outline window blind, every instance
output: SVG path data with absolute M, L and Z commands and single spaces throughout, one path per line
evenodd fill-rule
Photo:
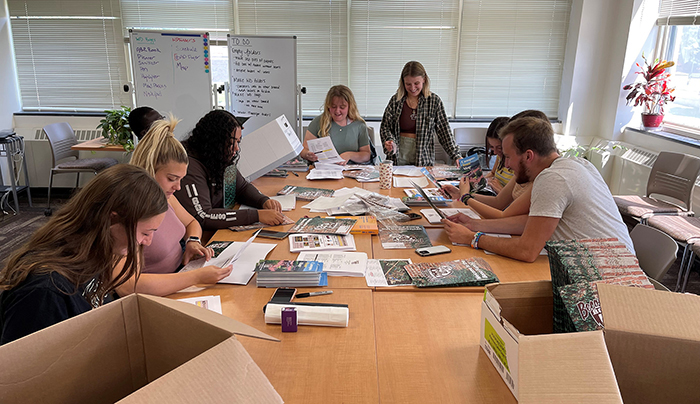
M 119 2 L 115 0 L 73 1 L 63 0 L 36 0 L 28 1 L 9 0 L 8 4 L 23 110 L 34 110 L 99 111 L 116 108 L 122 105 L 131 106 L 131 96 L 121 90 L 121 86 L 126 80 L 124 51 L 121 39 L 121 24 Z
M 228 33 L 234 31 L 234 17 L 232 1 L 226 0 L 121 0 L 122 14 L 125 28 L 168 30 L 189 30 L 201 32 L 209 32 L 212 40 L 225 40 Z M 126 31 L 123 36 L 129 36 Z
M 456 117 L 475 118 L 509 116 L 526 109 L 537 109 L 543 111 L 551 118 L 557 117 L 560 88 L 571 4 L 571 0 L 510 0 L 488 1 L 465 0 L 463 14 L 456 110 Z
M 360 113 L 367 116 L 381 117 L 390 98 L 397 90 L 402 69 L 406 62 L 416 60 L 422 63 L 430 79 L 430 90 L 440 96 L 445 106 L 448 116 L 452 115 L 456 72 L 459 13 L 459 0 L 447 0 L 428 2 L 421 0 L 356 0 L 351 3 L 350 52 L 351 57 L 350 72 L 350 86 L 356 96 Z
M 297 36 L 297 83 L 307 88 L 307 93 L 302 96 L 303 114 L 315 116 L 322 110 L 327 91 L 331 86 L 348 83 L 348 58 L 347 1 L 341 0 L 237 0 L 240 35 L 289 36 Z
M 696 0 L 661 0 L 659 7 L 659 17 L 657 21 L 657 25 L 700 25 L 700 1 Z

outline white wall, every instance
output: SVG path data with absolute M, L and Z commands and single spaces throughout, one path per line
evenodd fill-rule
M 20 110 L 20 102 L 17 83 L 15 66 L 11 42 L 11 36 L 9 26 L 9 15 L 6 0 L 0 1 L 0 103 L 0 130 L 5 129 L 13 128 L 13 113 Z

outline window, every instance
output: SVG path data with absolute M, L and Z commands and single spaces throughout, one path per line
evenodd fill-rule
M 665 125 L 673 128 L 674 126 L 694 132 L 700 131 L 700 2 L 677 0 L 673 1 L 663 0 L 660 6 L 659 18 L 656 24 L 660 26 L 658 43 L 662 44 L 661 49 L 656 49 L 661 59 L 672 60 L 677 64 L 669 69 L 672 74 L 671 81 L 676 99 L 665 106 Z
M 72 1 L 62 0 L 41 0 L 25 1 L 9 0 L 8 4 L 23 110 L 101 111 L 131 104 L 130 95 L 120 89 L 127 78 L 125 71 L 125 60 L 121 30 L 119 4 L 117 0 Z

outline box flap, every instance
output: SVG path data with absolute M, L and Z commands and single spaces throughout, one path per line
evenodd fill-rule
M 598 289 L 605 326 L 605 339 L 621 392 L 626 403 L 671 402 L 700 402 L 700 391 L 697 387 L 697 376 L 700 372 L 700 296 L 613 285 L 599 284 Z
M 0 356 L 3 364 L 0 368 L 0 402 L 4 404 L 21 403 L 38 403 L 47 404 L 60 403 L 91 404 L 112 403 L 124 397 L 147 383 L 143 366 L 143 352 L 131 352 L 128 341 L 138 340 L 139 335 L 126 335 L 139 330 L 125 326 L 123 306 L 133 301 L 136 297 L 127 297 L 52 326 L 0 347 Z M 134 368 L 129 362 L 136 357 Z
M 545 335 L 520 338 L 519 375 L 519 403 L 590 403 L 594 404 L 613 403 L 622 403 L 614 372 L 608 356 L 604 339 L 601 331 Z
M 690 295 L 616 285 L 598 284 L 598 292 L 606 330 L 617 330 L 635 333 L 696 341 L 700 341 L 700 297 L 696 295 Z
M 220 403 L 282 403 L 283 401 L 274 388 L 240 343 L 233 336 L 228 339 L 149 384 L 120 401 L 119 404 L 166 403 L 182 404 L 199 403 L 215 404 Z
M 217 327 L 228 331 L 234 334 L 274 341 L 279 341 L 279 340 L 243 323 L 201 307 L 187 303 L 165 298 L 147 295 L 139 295 L 140 298 L 153 301 L 177 311 L 199 319 Z
M 508 330 L 515 338 L 514 328 L 518 330 L 520 334 L 528 335 L 548 333 L 552 333 L 553 302 L 551 281 L 535 281 L 533 282 L 517 282 L 486 285 L 486 289 L 490 294 L 489 299 L 495 299 L 500 308 L 501 318 L 507 320 L 510 325 Z

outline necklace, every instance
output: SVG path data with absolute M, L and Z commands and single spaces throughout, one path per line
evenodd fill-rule
M 412 111 L 411 116 L 410 114 L 410 119 L 415 121 L 417 116 L 416 111 L 416 110 L 418 106 L 418 101 L 416 98 L 415 102 L 415 106 L 412 106 L 410 102 L 409 104 L 409 98 L 406 99 L 406 104 Z
M 344 127 L 348 125 L 349 123 L 349 119 L 346 115 L 345 125 L 340 127 L 339 131 L 342 132 L 343 128 Z M 338 126 L 340 126 L 339 124 Z M 336 123 L 337 125 L 337 122 Z

